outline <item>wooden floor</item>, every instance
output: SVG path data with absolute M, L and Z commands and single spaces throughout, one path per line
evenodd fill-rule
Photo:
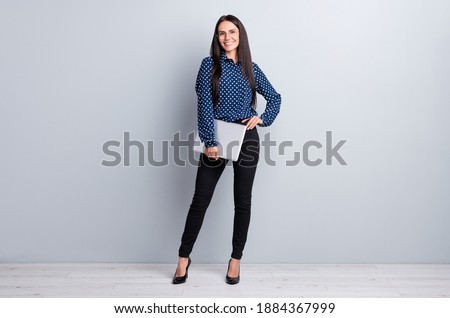
M 450 297 L 450 264 L 314 264 L 241 264 L 241 282 L 235 286 L 227 285 L 224 281 L 227 264 L 192 264 L 189 270 L 189 278 L 185 284 L 177 285 L 170 284 L 176 264 L 123 263 L 88 263 L 8 264 L 2 263 L 0 267 L 0 297 L 146 297 L 305 297 L 309 298 L 338 297 Z

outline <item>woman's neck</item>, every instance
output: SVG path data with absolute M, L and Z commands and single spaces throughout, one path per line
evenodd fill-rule
M 237 51 L 232 51 L 230 52 L 226 52 L 227 57 L 233 60 L 235 64 L 237 62 L 238 58 Z

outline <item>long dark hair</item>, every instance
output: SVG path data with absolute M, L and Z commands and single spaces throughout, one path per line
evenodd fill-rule
M 239 29 L 239 44 L 237 48 L 238 61 L 241 63 L 241 70 L 249 83 L 252 91 L 252 105 L 254 109 L 256 106 L 256 85 L 254 75 L 250 48 L 246 31 L 241 21 L 236 17 L 232 15 L 224 15 L 219 18 L 216 24 L 212 41 L 210 52 L 214 62 L 211 81 L 212 81 L 212 95 L 215 108 L 217 108 L 219 99 L 219 82 L 222 71 L 220 63 L 220 55 L 223 50 L 218 39 L 218 27 L 221 22 L 228 21 L 234 24 Z

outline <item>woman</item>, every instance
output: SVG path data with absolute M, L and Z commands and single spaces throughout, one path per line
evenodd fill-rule
M 205 149 L 200 158 L 197 172 L 194 195 L 187 217 L 179 251 L 178 265 L 173 278 L 173 284 L 185 283 L 188 273 L 188 269 L 191 262 L 190 255 L 202 224 L 206 210 L 211 200 L 216 185 L 227 163 L 226 159 L 218 158 L 218 150 L 214 128 L 214 118 L 230 122 L 239 122 L 247 127 L 238 161 L 233 161 L 234 179 L 234 200 L 235 208 L 231 258 L 228 263 L 228 268 L 225 280 L 228 284 L 237 284 L 240 279 L 240 261 L 247 238 L 250 216 L 252 186 L 259 157 L 259 138 L 256 126 L 270 126 L 280 110 L 281 96 L 274 89 L 258 66 L 252 62 L 250 49 L 245 28 L 238 18 L 231 15 L 221 16 L 216 24 L 210 51 L 211 56 L 204 58 L 201 64 L 195 87 L 198 98 L 198 128 L 200 139 L 205 145 Z M 257 92 L 266 99 L 267 104 L 264 112 L 259 116 L 255 109 Z

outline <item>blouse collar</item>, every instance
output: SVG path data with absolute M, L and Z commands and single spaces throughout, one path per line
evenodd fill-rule
M 220 60 L 223 61 L 228 61 L 234 64 L 235 64 L 233 59 L 227 57 L 226 53 L 224 52 L 226 51 L 221 51 Z M 236 64 L 239 64 L 240 63 L 239 58 Z

